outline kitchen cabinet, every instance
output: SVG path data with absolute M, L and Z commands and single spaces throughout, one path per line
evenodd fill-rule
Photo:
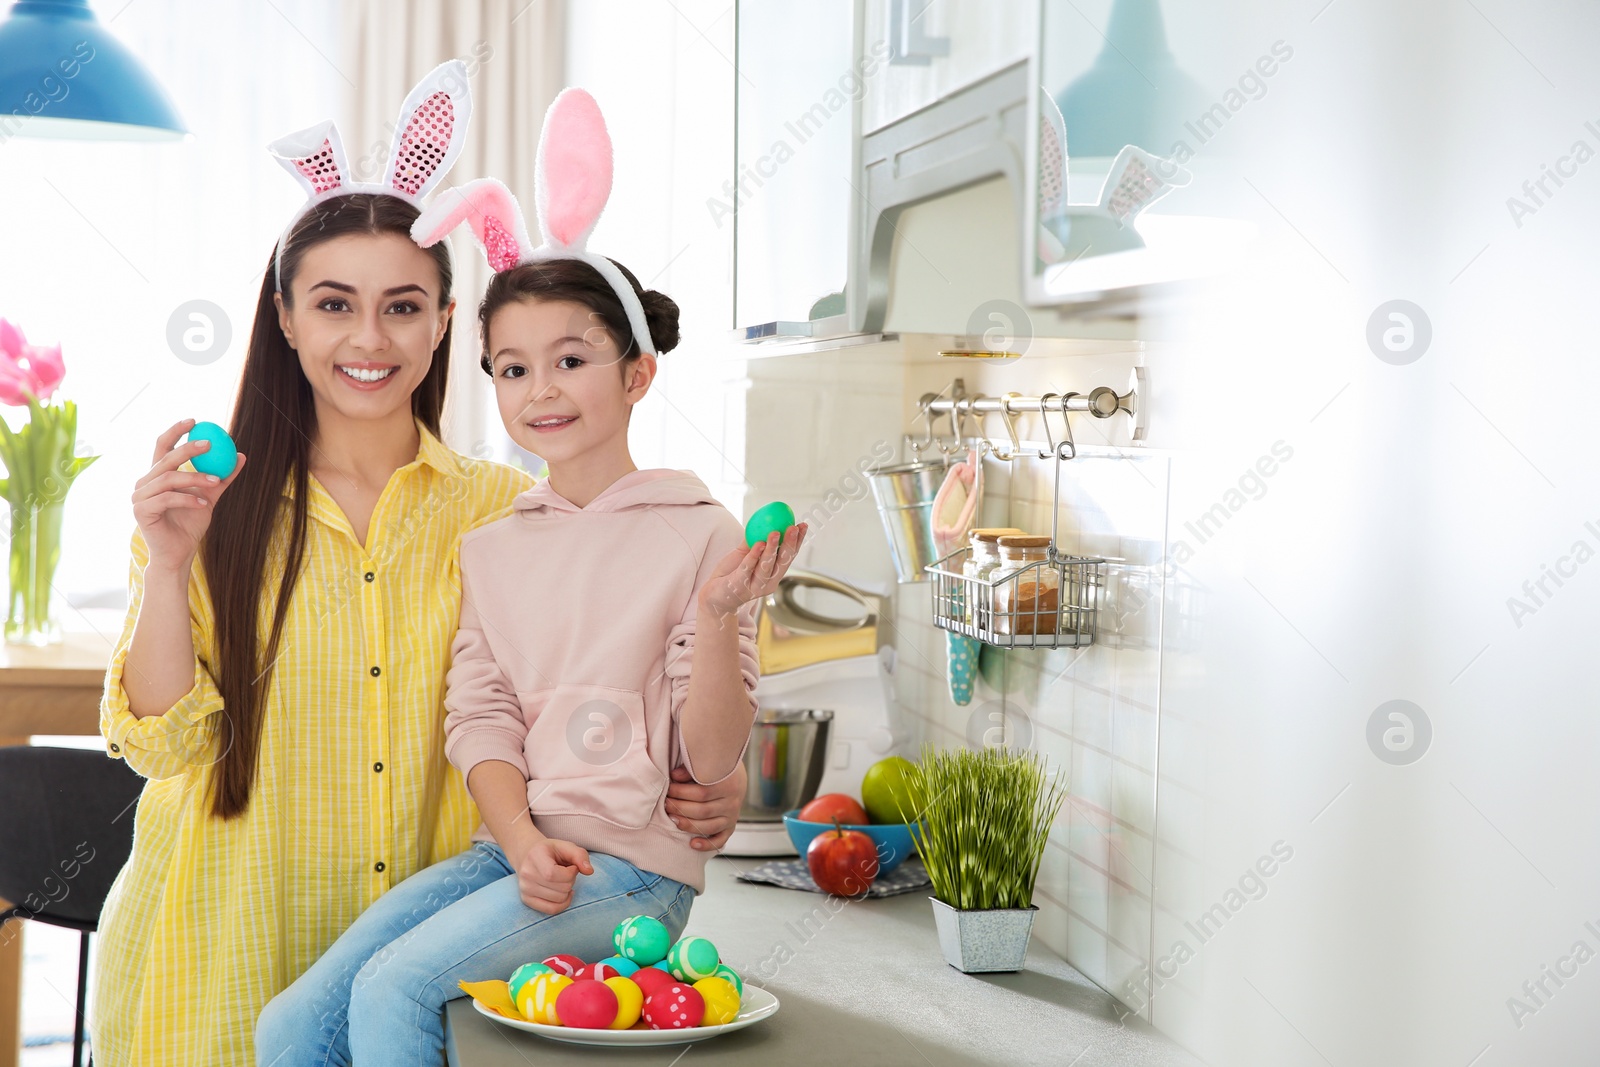
M 739 0 L 737 6 L 735 171 L 720 205 L 734 226 L 735 267 L 734 324 L 747 341 L 811 336 L 817 332 L 836 332 L 840 323 L 818 327 L 817 323 L 843 315 L 850 251 L 851 180 L 857 103 L 861 92 L 861 63 L 856 46 L 861 0 Z
M 1029 76 L 1030 86 L 1022 228 L 1023 289 L 1027 304 L 1041 306 L 1132 300 L 1168 294 L 1170 285 L 1223 268 L 1247 246 L 1254 230 L 1217 204 L 1219 148 L 1202 149 L 1246 98 L 1237 91 L 1214 98 L 1194 72 L 1222 47 L 1220 22 L 1210 14 L 1152 0 L 1039 0 Z
M 879 43 L 887 45 L 888 61 L 868 78 L 862 104 L 862 133 L 871 133 L 1027 57 L 1032 50 L 1036 0 L 867 0 L 862 37 L 868 48 Z

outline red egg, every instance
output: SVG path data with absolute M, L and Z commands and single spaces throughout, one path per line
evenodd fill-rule
M 561 990 L 556 999 L 556 1013 L 562 1025 L 570 1027 L 602 1029 L 608 1028 L 617 1016 L 619 1003 L 616 994 L 601 981 L 575 979 L 572 984 Z
M 646 967 L 641 969 L 628 977 L 638 985 L 646 998 L 658 990 L 670 985 L 675 984 L 677 980 L 669 973 L 653 967 Z
M 585 961 L 575 956 L 568 954 L 558 954 L 542 960 L 545 965 L 551 968 L 554 972 L 572 977 L 581 969 L 586 966 Z
M 669 985 L 647 995 L 643 1009 L 642 1016 L 652 1029 L 696 1028 L 704 1017 L 705 1005 L 702 994 L 689 985 L 674 981 Z
M 603 961 L 585 965 L 572 975 L 575 980 L 582 979 L 590 979 L 602 982 L 609 978 L 622 976 L 622 972 L 611 964 Z

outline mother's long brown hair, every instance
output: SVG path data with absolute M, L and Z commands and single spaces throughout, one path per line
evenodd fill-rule
M 280 327 L 275 302 L 274 266 L 268 259 L 229 431 L 248 461 L 237 478 L 219 498 L 199 553 L 213 602 L 215 646 L 211 651 L 213 676 L 222 697 L 220 751 L 212 768 L 210 792 L 213 815 L 226 819 L 241 815 L 248 806 L 257 770 L 265 703 L 291 597 L 303 564 L 307 526 L 308 456 L 317 425 L 312 390 Z M 309 210 L 284 239 L 281 267 L 284 304 L 290 304 L 292 282 L 306 252 L 324 241 L 354 234 L 408 234 L 418 210 L 396 197 L 378 194 L 350 194 L 329 199 Z M 447 383 L 452 328 L 447 327 L 425 379 L 412 394 L 412 413 L 437 436 Z M 269 550 L 280 569 L 270 632 L 261 639 L 258 610 L 268 596 Z M 426 250 L 437 264 L 441 284 L 440 307 L 449 302 L 454 276 L 447 246 L 442 242 Z M 288 511 L 287 551 L 275 552 L 281 510 Z M 282 497 L 286 481 L 295 490 L 292 503 Z

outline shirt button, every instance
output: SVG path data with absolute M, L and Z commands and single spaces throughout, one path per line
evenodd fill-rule
M 382 772 L 383 768 L 383 764 L 381 761 L 373 763 L 373 768 L 374 772 Z
M 382 873 L 386 868 L 383 861 L 379 861 L 374 864 L 374 872 Z
M 109 747 L 112 752 L 120 752 L 119 746 L 115 743 L 111 743 Z
M 367 571 L 364 575 L 365 580 L 370 583 L 375 580 L 375 573 L 371 571 Z
M 370 672 L 371 676 L 376 677 L 380 676 L 381 672 L 380 667 L 376 666 L 370 667 Z

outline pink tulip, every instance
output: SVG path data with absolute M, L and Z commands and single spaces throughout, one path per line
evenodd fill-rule
M 21 330 L 4 318 L 0 318 L 0 353 L 12 360 L 19 358 L 25 343 L 25 338 Z
M 59 344 L 51 347 L 42 346 L 28 346 L 25 350 L 24 357 L 31 382 L 31 390 L 39 401 L 47 400 L 62 382 L 65 372 L 61 348 Z
M 26 371 L 8 355 L 0 353 L 0 404 L 11 406 L 27 406 L 27 392 L 31 387 Z
M 21 329 L 4 319 L 0 319 L 0 403 L 12 406 L 26 406 L 28 392 L 41 401 L 49 399 L 64 377 L 64 364 L 60 346 L 28 345 Z

